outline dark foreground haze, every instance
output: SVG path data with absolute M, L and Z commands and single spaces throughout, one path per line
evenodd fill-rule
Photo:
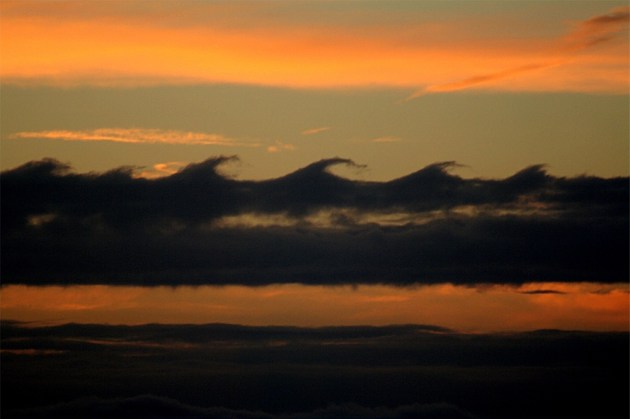
M 6 321 L 2 323 L 2 413 L 4 418 L 67 416 L 92 417 L 168 417 L 303 418 L 326 417 L 410 418 L 533 417 L 561 416 L 628 417 L 628 334 L 546 330 L 512 334 L 464 334 L 436 326 L 408 325 L 377 327 L 360 326 L 311 328 L 289 327 L 256 327 L 220 324 L 119 326 L 76 324 L 44 326 Z

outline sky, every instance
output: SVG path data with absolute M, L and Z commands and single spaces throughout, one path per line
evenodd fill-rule
M 626 2 L 564 1 L 371 1 L 361 2 L 312 1 L 230 2 L 212 1 L 2 2 L 2 127 L 2 169 L 8 169 L 31 160 L 54 157 L 82 171 L 107 170 L 117 167 L 200 162 L 213 155 L 238 155 L 242 162 L 230 172 L 237 177 L 261 179 L 281 176 L 320 159 L 341 156 L 368 166 L 366 171 L 347 175 L 382 180 L 403 176 L 433 162 L 454 160 L 466 167 L 461 169 L 463 176 L 504 177 L 532 164 L 547 164 L 556 175 L 626 176 L 628 172 L 627 145 L 628 27 Z
M 0 2 L 0 161 L 2 266 L 0 296 L 3 415 L 7 417 L 164 415 L 214 417 L 472 417 L 564 414 L 627 417 L 627 362 L 630 313 L 628 256 L 630 149 L 630 9 L 626 1 L 585 0 L 539 1 L 388 1 L 4 0 Z M 84 365 L 65 375 L 59 372 L 69 365 Z M 522 411 L 521 397 L 537 401 Z M 151 371 L 170 365 L 161 378 Z M 545 394 L 561 387 L 556 400 Z

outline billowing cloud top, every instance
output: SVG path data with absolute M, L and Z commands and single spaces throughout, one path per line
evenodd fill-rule
M 231 157 L 218 157 L 188 166 L 169 176 L 151 179 L 135 177 L 134 168 L 122 168 L 103 173 L 74 174 L 68 166 L 53 160 L 35 161 L 2 173 L 3 282 L 52 283 L 220 284 L 225 283 L 260 284 L 280 282 L 329 283 L 388 283 L 403 284 L 445 282 L 466 283 L 491 282 L 573 281 L 624 282 L 628 277 L 628 179 L 587 177 L 559 178 L 548 174 L 541 165 L 531 166 L 505 179 L 465 179 L 448 172 L 455 162 L 436 163 L 409 175 L 386 182 L 355 181 L 334 175 L 328 168 L 337 164 L 355 165 L 350 159 L 335 158 L 318 161 L 283 177 L 261 181 L 236 180 L 221 174 L 219 167 Z

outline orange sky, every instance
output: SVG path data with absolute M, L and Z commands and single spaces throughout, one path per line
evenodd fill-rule
M 471 288 L 447 284 L 407 288 L 384 286 L 331 287 L 294 285 L 275 285 L 260 287 L 231 286 L 217 287 L 123 287 L 107 286 L 33 287 L 18 285 L 5 286 L 1 290 L 0 308 L 3 319 L 57 323 L 76 322 L 121 324 L 164 323 L 206 323 L 217 322 L 262 325 L 268 324 L 309 326 L 370 324 L 377 325 L 408 323 L 433 324 L 468 332 L 513 331 L 546 328 L 595 330 L 627 330 L 629 319 L 628 285 L 539 283 L 518 287 L 502 286 Z
M 525 21 L 506 25 L 505 16 L 412 22 L 402 26 L 397 22 L 347 24 L 343 22 L 296 24 L 280 5 L 275 15 L 252 16 L 219 20 L 231 11 L 229 4 L 203 4 L 196 9 L 209 20 L 200 23 L 190 13 L 173 16 L 158 13 L 158 1 L 144 10 L 130 10 L 121 2 L 50 3 L 49 2 L 2 2 L 2 59 L 0 75 L 7 83 L 65 85 L 89 84 L 108 86 L 223 82 L 298 87 L 404 86 L 416 90 L 415 95 L 473 88 L 526 91 L 575 91 L 625 93 L 628 87 L 627 7 L 609 10 L 607 14 L 579 21 L 559 21 L 557 34 L 538 35 L 535 26 L 525 31 Z M 216 18 L 217 8 L 226 10 Z
M 2 164 L 7 168 L 49 156 L 72 164 L 82 171 L 105 170 L 120 166 L 142 167 L 135 175 L 151 178 L 174 173 L 187 164 L 220 154 L 241 154 L 247 176 L 258 179 L 280 176 L 325 157 L 344 156 L 375 169 L 360 179 L 395 179 L 434 162 L 454 160 L 466 165 L 465 177 L 508 176 L 529 165 L 549 163 L 553 173 L 569 177 L 584 173 L 611 176 L 628 176 L 627 96 L 629 85 L 629 8 L 625 2 L 491 2 L 207 1 L 130 1 L 0 0 L 0 79 L 3 89 Z M 428 323 L 466 331 L 525 330 L 541 328 L 627 330 L 629 318 L 628 286 L 608 287 L 592 284 L 539 284 L 520 287 L 466 288 L 446 284 L 411 288 L 381 286 L 321 287 L 296 285 L 156 288 L 92 286 L 50 287 L 0 286 L 1 318 L 28 321 L 138 323 L 200 323 L 215 322 L 298 325 Z M 222 226 L 261 227 L 286 223 L 286 217 L 257 217 L 247 213 L 219 220 Z M 410 223 L 402 213 L 356 213 L 362 221 L 390 225 Z M 529 93 L 509 95 L 440 95 L 471 90 Z M 597 93 L 593 95 L 528 95 L 533 92 Z M 321 211 L 316 221 L 324 227 L 331 215 Z M 33 226 L 46 221 L 45 214 L 31 219 Z

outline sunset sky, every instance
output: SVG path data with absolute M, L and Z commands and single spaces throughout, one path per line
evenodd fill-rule
M 2 196 L 2 284 L 1 289 L 3 401 L 7 417 L 132 412 L 161 411 L 215 417 L 295 417 L 343 416 L 376 417 L 479 417 L 518 414 L 516 388 L 551 409 L 522 411 L 526 415 L 560 414 L 571 394 L 594 394 L 593 403 L 574 404 L 571 412 L 627 417 L 627 351 L 630 320 L 628 257 L 630 148 L 630 8 L 627 1 L 571 0 L 528 1 L 292 0 L 254 1 L 150 0 L 0 0 L 0 160 Z M 160 356 L 169 358 L 185 383 L 221 387 L 212 400 L 156 379 L 152 386 L 140 379 Z M 36 374 L 58 375 L 65 362 L 79 359 L 91 366 L 64 380 L 53 393 Z M 138 356 L 130 386 L 115 387 L 119 366 L 101 361 L 108 350 L 122 361 Z M 356 369 L 325 372 L 329 357 L 351 358 L 357 353 Z M 477 383 L 487 396 L 476 399 L 470 393 L 469 366 L 489 373 Z M 537 391 L 541 382 L 566 389 L 555 402 Z M 377 395 L 380 382 L 419 386 Z M 272 402 L 262 394 L 270 388 L 288 392 L 285 401 Z M 588 361 L 590 352 L 617 354 L 606 361 Z M 550 356 L 574 347 L 577 355 L 563 361 Z M 505 381 L 502 405 L 489 396 Z M 23 387 L 42 397 L 32 401 L 15 389 Z M 256 366 L 239 381 L 241 366 L 250 361 Z M 521 343 L 535 348 L 527 356 L 513 349 Z M 375 387 L 361 392 L 363 377 L 372 377 Z M 186 364 L 186 353 L 199 365 L 200 376 Z M 392 354 L 373 364 L 368 352 Z M 458 348 L 470 348 L 470 358 L 458 359 Z M 98 377 L 111 384 L 79 386 Z M 30 368 L 29 359 L 42 363 L 41 373 Z M 348 382 L 344 390 L 332 391 L 337 381 Z M 497 357 L 488 362 L 481 347 Z M 301 385 L 312 379 L 313 393 Z M 220 359 L 209 362 L 206 350 Z
M 52 156 L 82 171 L 107 170 L 123 165 L 144 166 L 198 162 L 215 155 L 238 155 L 242 162 L 230 172 L 242 178 L 279 177 L 322 158 L 347 157 L 367 166 L 361 177 L 385 180 L 404 175 L 437 161 L 458 161 L 463 176 L 502 177 L 533 164 L 546 164 L 555 175 L 625 176 L 627 172 L 628 9 L 625 1 L 368 1 L 364 2 L 340 1 L 93 1 L 1 1 L 2 167 L 7 169 L 31 160 Z

